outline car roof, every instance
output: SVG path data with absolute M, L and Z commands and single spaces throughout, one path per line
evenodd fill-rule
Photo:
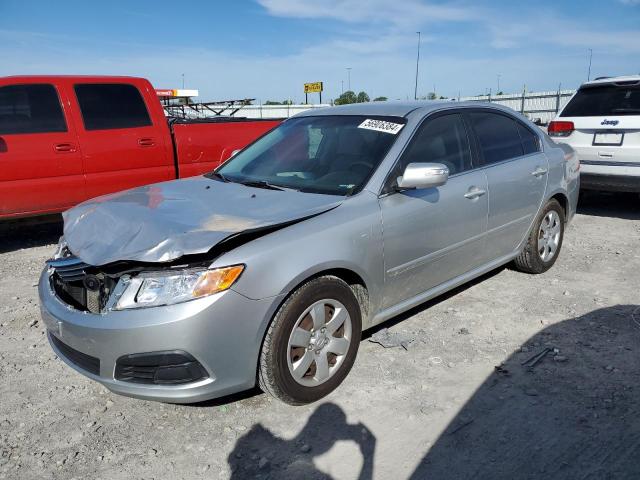
M 435 108 L 440 107 L 444 104 L 453 103 L 448 101 L 416 101 L 412 102 L 390 101 L 373 102 L 359 103 L 316 109 L 307 110 L 296 115 L 296 117 L 301 116 L 343 115 L 391 116 L 402 117 L 419 108 Z
M 98 75 L 14 75 L 12 76 L 8 76 L 0 77 L 0 80 L 10 80 L 14 82 L 26 81 L 31 83 L 39 81 L 44 82 L 54 82 L 58 80 L 67 80 L 71 79 L 74 80 L 91 82 L 104 81 L 135 81 L 146 80 L 140 77 L 126 76 Z
M 640 75 L 626 75 L 628 76 L 608 77 L 602 77 L 595 80 L 583 83 L 580 88 L 586 87 L 602 85 L 610 84 L 629 83 L 633 84 L 634 81 L 640 84 Z
M 510 109 L 494 103 L 471 101 L 435 100 L 426 100 L 424 101 L 401 102 L 399 101 L 387 101 L 360 103 L 307 110 L 303 112 L 296 114 L 295 117 L 339 115 L 391 116 L 400 117 L 405 117 L 416 110 L 425 115 L 432 111 L 444 108 L 477 107 L 488 107 L 495 108 L 510 113 L 515 113 Z

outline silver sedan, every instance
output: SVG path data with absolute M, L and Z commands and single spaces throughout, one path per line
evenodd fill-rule
M 296 115 L 249 146 L 209 175 L 147 186 L 91 200 L 65 213 L 64 237 L 42 274 L 39 289 L 42 311 L 52 349 L 70 366 L 118 393 L 169 402 L 196 402 L 259 386 L 265 391 L 292 405 L 320 400 L 342 382 L 353 365 L 363 331 L 508 262 L 523 272 L 542 273 L 552 266 L 560 253 L 565 227 L 575 212 L 579 187 L 579 165 L 570 147 L 556 145 L 526 118 L 500 106 L 447 102 L 396 103 L 383 102 L 323 109 Z

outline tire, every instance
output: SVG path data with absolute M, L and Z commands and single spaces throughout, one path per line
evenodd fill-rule
M 562 245 L 564 235 L 565 223 L 565 214 L 563 209 L 557 200 L 551 199 L 541 211 L 533 226 L 526 243 L 520 254 L 514 260 L 514 264 L 517 270 L 527 273 L 538 274 L 543 273 L 552 267 L 559 255 Z M 554 219 L 557 223 L 557 231 L 554 227 L 553 232 L 557 232 L 557 240 L 554 241 L 555 234 L 550 234 L 548 218 Z M 538 248 L 540 244 L 539 239 L 544 245 L 545 235 L 547 235 L 548 246 L 544 248 Z M 548 253 L 555 242 L 555 249 L 551 255 Z
M 322 276 L 309 281 L 293 292 L 278 309 L 265 335 L 261 350 L 258 371 L 259 386 L 263 391 L 288 404 L 299 405 L 314 402 L 324 397 L 340 385 L 353 366 L 361 338 L 362 320 L 361 307 L 348 284 L 334 276 Z M 325 326 L 319 329 L 323 321 Z

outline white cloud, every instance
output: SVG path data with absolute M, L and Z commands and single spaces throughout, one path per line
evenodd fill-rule
M 408 26 L 427 22 L 444 21 L 467 21 L 475 19 L 479 11 L 474 7 L 452 3 L 448 4 L 432 4 L 414 0 L 326 0 L 314 2 L 302 0 L 257 0 L 271 15 L 282 17 L 307 18 L 321 18 L 337 20 L 350 23 L 381 22 L 379 23 Z

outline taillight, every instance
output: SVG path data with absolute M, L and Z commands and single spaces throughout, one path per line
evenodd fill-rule
M 574 130 L 574 123 L 570 121 L 551 121 L 548 126 L 548 135 L 552 137 L 568 137 Z

